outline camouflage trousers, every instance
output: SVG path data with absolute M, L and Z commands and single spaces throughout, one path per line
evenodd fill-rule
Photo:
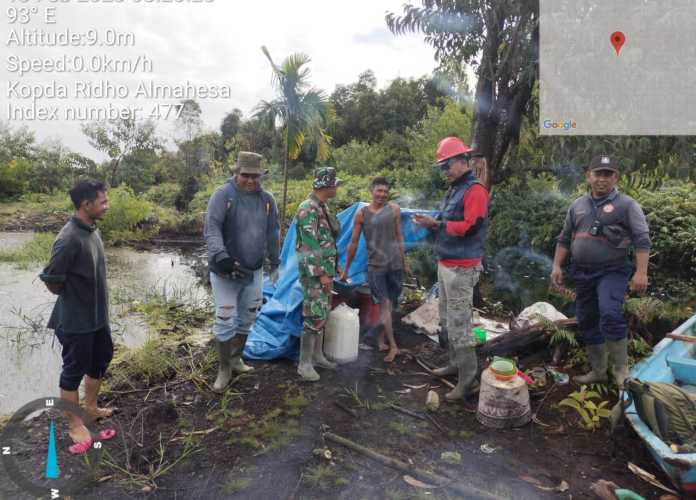
M 318 278 L 311 277 L 309 278 L 301 277 L 300 281 L 303 291 L 303 315 L 302 334 L 323 334 L 330 310 L 330 295 L 326 288 L 322 286 Z
M 438 268 L 439 294 L 439 311 L 441 328 L 447 329 L 451 356 L 457 349 L 475 346 L 475 341 L 471 327 L 474 287 L 478 281 L 482 266 L 468 267 L 446 267 L 439 263 Z

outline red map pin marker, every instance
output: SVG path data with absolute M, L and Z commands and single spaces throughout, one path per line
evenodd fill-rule
M 624 34 L 620 31 L 616 31 L 610 35 L 610 39 L 611 43 L 615 50 L 618 56 L 621 49 L 624 44 L 626 39 Z

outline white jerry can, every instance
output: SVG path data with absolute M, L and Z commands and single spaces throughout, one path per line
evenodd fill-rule
M 351 308 L 344 304 L 341 304 L 330 312 L 327 322 L 325 333 L 324 346 L 324 353 L 331 360 L 341 364 L 355 361 L 358 357 L 359 333 L 360 328 L 359 315 L 358 309 Z

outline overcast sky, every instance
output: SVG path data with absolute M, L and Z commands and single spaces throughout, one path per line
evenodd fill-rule
M 397 77 L 419 77 L 434 70 L 433 50 L 416 35 L 395 37 L 388 31 L 384 19 L 386 11 L 400 11 L 404 0 L 370 0 L 341 1 L 295 0 L 291 2 L 219 0 L 209 3 L 181 4 L 172 3 L 144 4 L 142 0 L 123 0 L 120 4 L 79 3 L 73 0 L 67 4 L 55 4 L 56 24 L 44 25 L 38 18 L 49 4 L 41 1 L 38 15 L 27 25 L 11 24 L 11 28 L 83 32 L 90 28 L 103 32 L 110 28 L 135 34 L 135 46 L 126 48 L 102 47 L 6 47 L 7 31 L 3 29 L 3 80 L 30 83 L 48 83 L 52 80 L 71 85 L 77 80 L 106 79 L 113 83 L 129 84 L 132 93 L 138 81 L 152 79 L 160 83 L 186 83 L 230 84 L 232 91 L 232 99 L 201 100 L 204 121 L 209 128 L 217 129 L 224 115 L 236 107 L 248 115 L 260 99 L 273 99 L 270 66 L 259 48 L 265 44 L 277 63 L 293 52 L 304 52 L 310 56 L 311 82 L 329 94 L 336 85 L 353 83 L 362 71 L 372 68 L 381 88 Z M 148 74 L 31 73 L 21 77 L 8 71 L 8 57 L 58 57 L 64 54 L 90 56 L 101 54 L 120 59 L 146 55 L 153 63 L 154 72 Z M 80 129 L 79 122 L 53 121 L 12 121 L 13 126 L 24 124 L 36 132 L 38 139 L 58 138 L 67 146 L 95 158 L 102 158 L 88 144 Z M 38 104 L 68 106 L 91 102 L 69 99 L 55 101 L 40 100 Z M 127 100 L 91 101 L 92 105 L 102 106 L 111 103 L 122 106 L 137 101 Z M 8 87 L 2 92 L 2 119 L 7 120 Z M 12 99 L 14 104 L 31 105 L 31 99 Z M 168 133 L 168 123 L 160 122 L 158 129 L 161 134 Z M 137 105 L 153 104 L 140 100 Z

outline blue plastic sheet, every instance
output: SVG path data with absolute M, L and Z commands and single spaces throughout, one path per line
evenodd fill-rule
M 289 228 L 281 251 L 279 279 L 274 288 L 265 282 L 263 291 L 266 302 L 261 309 L 247 340 L 244 352 L 245 358 L 269 360 L 286 357 L 293 359 L 297 359 L 298 340 L 301 330 L 303 296 L 299 278 L 295 248 L 296 233 L 294 220 Z M 337 215 L 342 227 L 337 240 L 339 264 L 342 270 L 345 264 L 347 248 L 351 238 L 354 218 L 357 212 L 366 203 L 356 203 Z M 428 231 L 414 224 L 410 218 L 416 213 L 434 215 L 431 211 L 401 209 L 401 219 L 406 251 L 423 244 L 428 235 Z M 361 235 L 359 245 L 351 266 L 348 278 L 357 283 L 367 282 L 367 253 L 363 236 Z

